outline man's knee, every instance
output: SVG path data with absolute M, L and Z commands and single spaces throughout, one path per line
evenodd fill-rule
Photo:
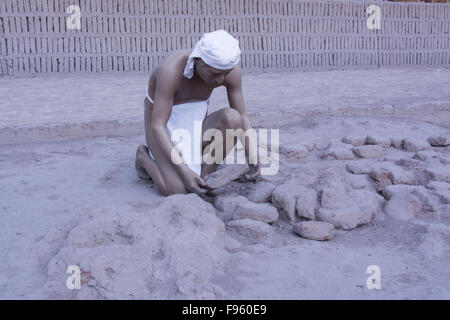
M 224 114 L 222 120 L 226 128 L 232 128 L 236 129 L 242 127 L 242 118 L 239 112 L 236 110 L 232 108 L 229 107 L 224 109 Z

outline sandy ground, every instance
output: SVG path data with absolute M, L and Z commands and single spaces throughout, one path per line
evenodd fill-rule
M 440 121 L 440 117 L 434 116 L 438 113 L 450 116 L 450 94 L 446 83 L 450 83 L 450 73 L 448 68 L 420 68 L 414 69 L 341 70 L 314 72 L 298 72 L 254 74 L 246 75 L 243 80 L 243 87 L 247 110 L 253 125 L 273 127 L 286 124 L 300 117 L 322 115 L 345 116 L 378 115 L 382 114 L 401 117 L 406 116 L 424 120 Z M 7 143 L 37 142 L 65 138 L 113 134 L 139 134 L 143 131 L 142 108 L 149 74 L 75 74 L 73 75 L 55 75 L 51 77 L 21 78 L 0 77 L 0 144 Z M 213 92 L 209 113 L 227 106 L 226 93 L 222 87 Z
M 207 297 L 219 299 L 415 299 L 450 299 L 450 275 L 448 268 L 450 258 L 449 147 L 429 147 L 440 159 L 414 160 L 415 153 L 390 147 L 384 149 L 383 157 L 370 160 L 325 160 L 320 157 L 326 144 L 340 145 L 341 137 L 348 135 L 363 138 L 367 135 L 424 141 L 431 135 L 450 133 L 450 95 L 445 83 L 450 81 L 450 70 L 426 68 L 277 73 L 244 76 L 244 91 L 248 113 L 254 127 L 280 128 L 281 160 L 279 174 L 262 179 L 277 186 L 292 182 L 305 183 L 319 181 L 331 173 L 338 173 L 376 194 L 375 181 L 366 174 L 352 175 L 345 168 L 350 161 L 364 161 L 368 164 L 393 164 L 399 159 L 419 165 L 418 169 L 405 168 L 410 172 L 438 168 L 442 171 L 443 198 L 434 202 L 432 212 L 422 212 L 409 221 L 399 221 L 386 214 L 386 201 L 379 192 L 379 206 L 370 222 L 351 230 L 338 230 L 334 238 L 323 242 L 304 239 L 294 233 L 290 224 L 281 218 L 270 226 L 270 237 L 259 239 L 244 236 L 226 226 L 219 211 L 207 220 L 211 227 L 199 224 L 194 211 L 184 212 L 187 220 L 178 225 L 166 224 L 167 230 L 181 233 L 185 237 L 195 235 L 210 237 L 217 229 L 216 240 L 209 255 L 191 253 L 201 261 L 213 261 L 219 272 L 206 271 L 208 277 L 186 278 L 184 272 L 205 272 L 202 268 L 190 269 L 189 263 L 170 264 L 174 261 L 189 261 L 190 256 L 183 253 L 179 246 L 156 252 L 145 265 L 145 253 L 136 258 L 144 264 L 143 276 L 129 279 L 127 274 L 136 267 L 129 249 L 136 253 L 157 241 L 170 247 L 172 240 L 149 234 L 145 224 L 128 235 L 115 235 L 118 240 L 142 239 L 130 247 L 111 247 L 105 239 L 111 236 L 106 228 L 129 221 L 164 223 L 163 219 L 152 221 L 156 207 L 168 203 L 152 183 L 138 179 L 134 169 L 135 148 L 144 142 L 142 106 L 148 75 L 89 74 L 21 79 L 0 77 L 0 275 L 0 298 L 203 298 L 203 293 L 188 290 L 204 286 Z M 74 295 L 65 287 L 66 271 L 55 267 L 60 263 L 83 263 L 88 290 Z M 369 290 L 366 285 L 369 265 L 378 265 L 381 271 L 381 290 Z M 147 293 L 158 286 L 150 285 L 142 292 L 137 289 L 145 277 L 159 277 L 167 268 L 168 274 L 160 288 Z M 225 90 L 215 90 L 208 114 L 227 105 Z M 233 181 L 229 189 L 243 194 L 250 185 Z M 198 205 L 202 199 L 187 199 L 187 203 Z M 197 243 L 198 249 L 207 250 L 203 242 Z M 172 280 L 171 272 L 179 273 Z
M 408 222 L 397 221 L 385 215 L 381 207 L 370 223 L 348 231 L 339 230 L 332 240 L 322 242 L 304 239 L 294 234 L 287 222 L 281 220 L 272 225 L 274 235 L 263 241 L 248 238 L 226 229 L 228 258 L 223 274 L 215 277 L 212 281 L 223 289 L 224 299 L 450 299 L 450 294 L 450 213 L 449 206 L 441 202 L 434 214 L 422 214 Z M 1 146 L 0 158 L 0 237 L 0 298 L 31 298 L 47 282 L 50 275 L 49 263 L 60 251 L 67 241 L 67 235 L 79 225 L 79 217 L 98 208 L 136 214 L 147 212 L 164 200 L 153 184 L 139 179 L 134 170 L 134 156 L 137 145 L 143 142 L 143 136 L 109 136 L 52 142 Z M 449 133 L 450 122 L 439 125 L 416 120 L 401 120 L 388 117 L 310 117 L 280 128 L 281 146 L 295 146 L 294 141 L 305 143 L 337 142 L 345 135 L 364 136 L 368 134 L 396 137 L 425 139 L 431 135 Z M 298 159 L 288 157 L 281 153 L 280 173 L 267 179 L 278 185 L 305 174 L 318 178 L 321 173 L 332 171 L 345 173 L 346 160 L 321 160 L 319 150 L 313 150 L 305 157 Z M 370 290 L 365 286 L 368 275 L 365 270 L 371 264 L 381 268 L 381 290 Z M 375 161 L 390 161 L 389 157 L 410 159 L 415 153 L 388 147 L 384 158 Z M 446 147 L 437 150 L 448 157 L 450 149 Z

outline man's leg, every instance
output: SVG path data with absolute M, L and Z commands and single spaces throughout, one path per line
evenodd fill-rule
M 138 174 L 139 178 L 146 180 L 153 180 L 157 186 L 160 185 L 165 185 L 164 180 L 160 173 L 156 163 L 149 155 L 148 147 L 144 145 L 140 145 L 137 149 L 136 154 L 135 167 Z M 153 170 L 155 178 L 153 178 L 150 174 Z
M 186 193 L 187 191 L 181 178 L 176 170 L 174 165 L 171 160 L 167 158 L 159 146 L 149 134 L 150 122 L 150 113 L 149 115 L 145 109 L 145 126 L 146 130 L 145 134 L 147 146 L 141 145 L 137 148 L 135 165 L 137 171 L 145 171 L 151 178 L 162 193 L 167 196 L 168 195 L 179 193 Z M 148 148 L 150 149 L 155 159 L 154 161 L 150 156 Z M 143 176 L 146 174 L 142 172 L 139 176 Z
M 223 159 L 225 159 L 227 154 L 232 150 L 237 142 L 237 138 L 234 139 L 233 145 L 227 148 L 226 141 L 226 129 L 237 129 L 242 128 L 242 118 L 238 111 L 231 108 L 227 107 L 214 112 L 206 117 L 203 122 L 202 129 L 202 138 L 205 131 L 212 128 L 218 129 L 222 133 L 223 141 Z M 210 164 L 202 163 L 201 176 L 202 178 L 211 173 L 215 171 L 218 165 L 217 163 Z M 202 154 L 208 145 L 214 142 L 206 141 L 202 141 Z

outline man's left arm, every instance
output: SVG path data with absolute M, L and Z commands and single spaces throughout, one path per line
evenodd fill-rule
M 245 134 L 248 129 L 252 129 L 246 110 L 244 100 L 242 86 L 242 72 L 240 67 L 236 66 L 227 76 L 225 79 L 224 84 L 227 90 L 227 95 L 230 107 L 238 111 L 242 118 L 242 128 Z M 259 159 L 257 157 L 257 141 L 252 138 L 257 138 L 256 135 L 245 135 L 245 142 L 242 141 L 242 135 L 241 138 L 241 143 L 243 144 L 245 151 L 245 156 L 250 169 L 246 177 L 249 179 L 255 179 L 260 173 Z

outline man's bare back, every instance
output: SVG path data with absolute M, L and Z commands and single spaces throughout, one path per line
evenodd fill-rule
M 154 100 L 157 83 L 159 74 L 164 73 L 172 73 L 178 76 L 179 80 L 171 84 L 176 88 L 173 105 L 195 101 L 206 100 L 217 86 L 208 85 L 196 74 L 192 79 L 188 79 L 183 76 L 183 71 L 191 50 L 182 50 L 184 51 L 179 51 L 171 55 L 156 68 L 151 74 L 148 85 L 149 93 L 153 100 Z M 151 106 L 151 103 L 147 104 Z

